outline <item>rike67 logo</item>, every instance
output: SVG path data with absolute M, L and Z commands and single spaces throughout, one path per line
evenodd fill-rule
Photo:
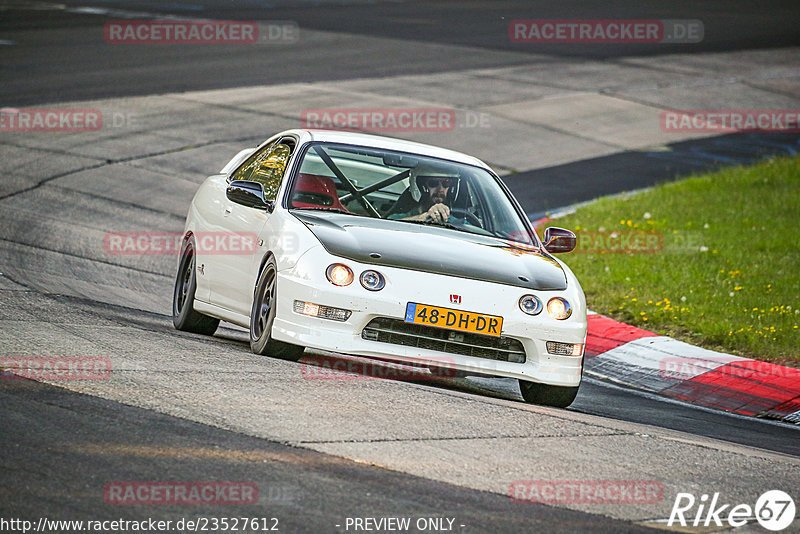
M 779 490 L 770 490 L 759 496 L 754 505 L 746 504 L 735 505 L 720 502 L 720 493 L 714 493 L 710 500 L 708 494 L 702 494 L 698 500 L 691 493 L 678 493 L 675 500 L 667 525 L 671 527 L 676 523 L 683 527 L 721 527 L 727 525 L 733 527 L 740 527 L 755 520 L 764 528 L 771 531 L 781 531 L 793 523 L 796 513 L 795 503 L 787 493 Z

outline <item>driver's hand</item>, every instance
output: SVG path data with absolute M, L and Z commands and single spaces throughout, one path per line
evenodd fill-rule
M 450 208 L 446 205 L 442 203 L 439 203 L 432 206 L 428 211 L 428 218 L 435 222 L 439 223 L 443 223 L 447 221 L 450 216 Z

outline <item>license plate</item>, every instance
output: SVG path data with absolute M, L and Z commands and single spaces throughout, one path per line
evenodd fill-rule
M 415 303 L 408 303 L 404 320 L 409 323 L 420 324 L 446 329 L 475 333 L 499 337 L 501 332 L 503 319 L 502 317 Z

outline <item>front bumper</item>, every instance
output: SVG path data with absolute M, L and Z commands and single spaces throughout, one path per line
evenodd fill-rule
M 377 267 L 331 256 L 320 246 L 309 251 L 291 268 L 278 272 L 278 306 L 272 334 L 275 339 L 311 348 L 426 365 L 436 365 L 468 373 L 513 378 L 561 386 L 577 386 L 581 379 L 583 356 L 566 356 L 547 354 L 546 341 L 584 344 L 586 335 L 586 312 L 583 296 L 579 289 L 569 287 L 564 291 L 535 291 L 493 283 L 387 267 Z M 366 326 L 376 318 L 404 319 L 408 301 L 504 317 L 501 336 L 518 340 L 525 350 L 525 363 L 517 363 L 367 339 L 362 335 Z M 519 298 L 525 294 L 534 294 L 544 302 L 555 296 L 567 298 L 574 307 L 570 318 L 560 321 L 550 318 L 545 311 L 536 316 L 525 315 L 518 307 Z M 352 314 L 343 322 L 307 316 L 294 311 L 295 300 L 350 310 Z M 347 287 L 336 287 L 326 279 L 325 270 L 332 263 L 344 263 L 354 271 L 356 280 Z M 378 269 L 386 278 L 386 286 L 382 291 L 372 292 L 364 289 L 358 281 L 359 274 L 366 269 Z M 461 304 L 450 303 L 450 294 L 462 296 Z

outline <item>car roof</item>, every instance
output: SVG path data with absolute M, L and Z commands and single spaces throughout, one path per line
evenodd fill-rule
M 300 143 L 315 141 L 365 146 L 375 148 L 382 148 L 423 155 L 457 162 L 479 167 L 491 171 L 490 167 L 477 158 L 452 150 L 416 142 L 388 137 L 355 132 L 317 129 L 297 129 L 285 131 L 277 135 L 294 135 L 299 137 Z

